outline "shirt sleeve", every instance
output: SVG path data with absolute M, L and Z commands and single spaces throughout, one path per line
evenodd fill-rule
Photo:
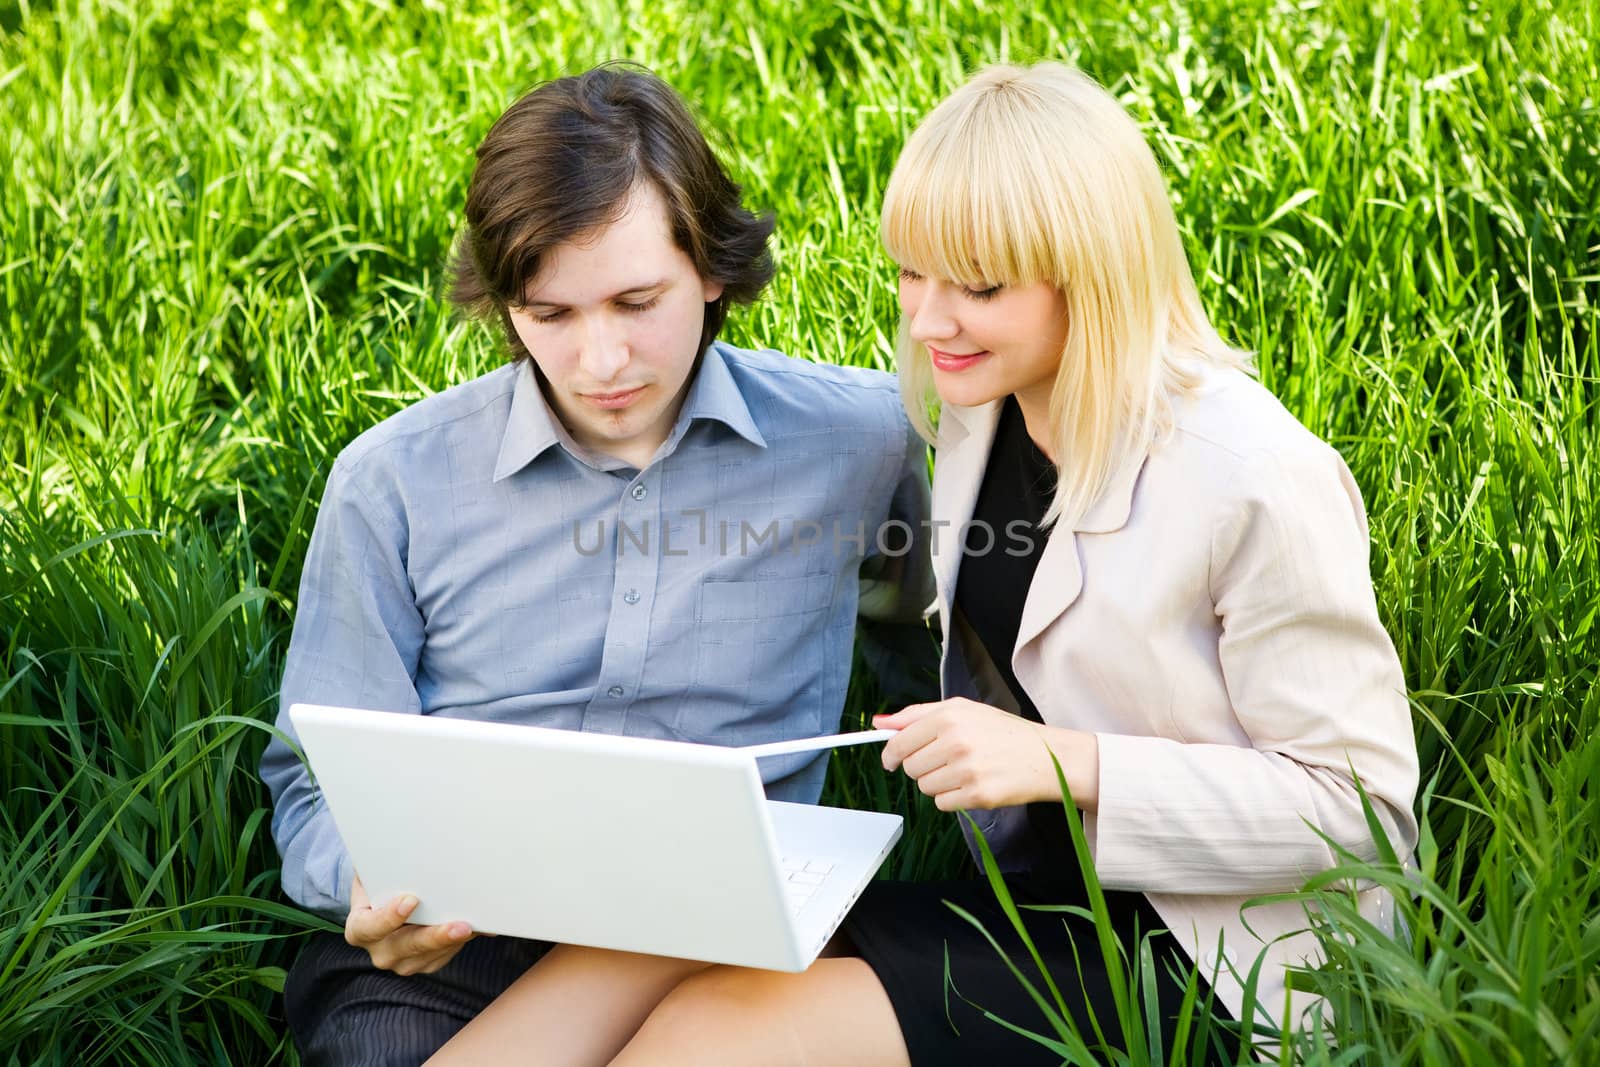
M 895 424 L 905 446 L 884 524 L 874 534 L 860 571 L 859 615 L 875 622 L 915 623 L 925 616 L 935 595 L 929 545 L 930 496 L 927 445 L 912 428 L 896 396 L 893 402 Z
M 1418 763 L 1400 663 L 1377 612 L 1368 566 L 1368 531 L 1359 491 L 1338 453 L 1320 445 L 1250 458 L 1235 484 L 1235 502 L 1214 531 L 1210 559 L 1212 600 L 1222 629 L 1217 651 L 1231 703 L 1251 747 L 1185 743 L 1167 738 L 1099 734 L 1100 797 L 1093 823 L 1097 871 L 1108 888 L 1166 892 L 1232 894 L 1292 890 L 1337 860 L 1329 841 L 1367 859 L 1377 854 L 1355 784 L 1358 776 L 1395 851 L 1405 857 L 1416 847 L 1417 827 L 1411 808 L 1418 780 Z
M 296 701 L 420 714 L 421 705 L 414 682 L 425 631 L 406 570 L 407 542 L 403 505 L 395 491 L 367 488 L 342 458 L 331 471 L 306 558 L 280 696 L 277 727 L 300 747 L 287 711 Z M 349 909 L 352 866 L 328 809 L 296 750 L 275 736 L 263 754 L 259 770 L 273 797 L 272 831 L 282 859 L 282 885 L 287 895 L 303 907 L 343 918 Z

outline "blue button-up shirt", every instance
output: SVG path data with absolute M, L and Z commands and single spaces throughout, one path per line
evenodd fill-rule
M 851 664 L 859 575 L 884 574 L 869 598 L 884 613 L 914 619 L 932 594 L 925 559 L 926 452 L 904 415 L 892 375 L 818 364 L 717 344 L 706 352 L 665 445 L 642 471 L 579 447 L 551 413 L 529 364 L 509 365 L 426 399 L 361 435 L 341 453 L 331 470 L 305 564 L 280 699 L 278 727 L 293 737 L 288 706 L 308 702 L 733 745 L 832 732 L 838 726 Z M 290 746 L 274 738 L 260 766 L 274 799 L 273 825 L 287 894 L 307 908 L 341 914 L 348 910 L 351 863 L 328 812 Z M 761 768 L 774 799 L 816 801 L 826 759 L 802 756 L 764 760 Z

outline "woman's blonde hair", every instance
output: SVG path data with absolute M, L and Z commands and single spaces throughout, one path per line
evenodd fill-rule
M 1077 521 L 1097 500 L 1124 459 L 1143 452 L 1171 423 L 1173 394 L 1195 387 L 1198 363 L 1248 367 L 1249 355 L 1222 342 L 1201 305 L 1158 163 L 1133 119 L 1110 94 L 1077 69 L 1046 61 L 1030 67 L 996 66 L 983 70 L 938 105 L 910 136 L 888 182 L 880 225 L 888 253 L 903 267 L 977 288 L 1046 282 L 1064 294 L 1068 330 L 1049 405 L 1052 451 L 1058 470 L 1058 490 L 1044 522 Z M 898 353 L 903 399 L 913 424 L 931 442 L 936 432 L 929 412 L 936 401 L 928 352 L 901 324 Z

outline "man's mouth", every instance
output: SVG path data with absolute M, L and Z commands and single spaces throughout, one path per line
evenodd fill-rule
M 633 389 L 600 393 L 587 393 L 581 394 L 584 400 L 594 406 L 607 410 L 623 409 L 633 403 L 643 392 L 646 387 L 640 386 Z

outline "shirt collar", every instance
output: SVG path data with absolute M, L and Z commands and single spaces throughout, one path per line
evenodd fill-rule
M 671 438 L 678 438 L 693 420 L 704 419 L 721 422 L 751 444 L 764 449 L 768 444 L 756 425 L 745 397 L 728 366 L 718 344 L 713 344 L 705 351 L 697 374 L 686 397 Z
M 524 360 L 518 365 L 511 406 L 493 476 L 497 482 L 517 472 L 558 443 L 573 455 L 585 454 L 552 411 L 539 386 L 531 360 Z M 747 403 L 716 344 L 706 350 L 668 440 L 670 453 L 695 419 L 718 420 L 755 446 L 766 448 L 767 442 L 757 427 Z
M 518 363 L 511 406 L 492 480 L 497 482 L 517 472 L 555 444 L 560 444 L 571 450 L 576 448 L 576 444 L 550 409 L 539 387 L 531 360 L 523 360 Z

